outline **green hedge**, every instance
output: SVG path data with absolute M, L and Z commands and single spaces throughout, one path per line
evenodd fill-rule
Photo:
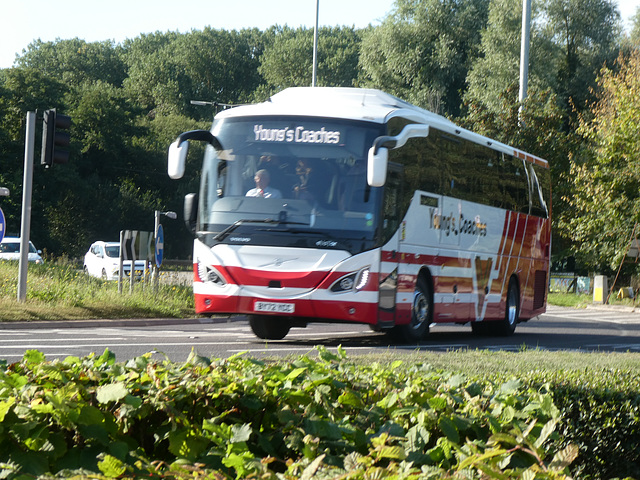
M 265 363 L 243 356 L 211 361 L 193 354 L 185 364 L 153 360 L 150 354 L 119 364 L 108 350 L 102 355 L 48 362 L 40 352 L 28 351 L 21 362 L 0 369 L 0 461 L 3 478 L 65 477 L 117 478 L 161 477 L 168 478 L 259 478 L 263 479 L 332 478 L 563 478 L 578 452 L 574 445 L 559 446 L 562 439 L 556 430 L 561 415 L 547 388 L 531 388 L 514 379 L 499 383 L 434 371 L 429 365 L 397 361 L 387 364 L 355 365 L 340 348 L 337 355 L 318 347 L 317 358 L 305 356 L 289 362 Z
M 562 444 L 572 444 L 579 447 L 579 455 L 572 468 L 573 475 L 577 478 L 622 478 L 627 477 L 640 478 L 640 391 L 625 389 L 625 385 L 620 385 L 621 390 L 601 390 L 555 383 L 552 388 L 556 404 L 563 414 L 558 428 L 563 440 Z

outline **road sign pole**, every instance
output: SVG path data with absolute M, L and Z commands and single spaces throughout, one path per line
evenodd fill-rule
M 27 112 L 26 138 L 24 164 L 23 195 L 21 227 L 21 236 L 17 298 L 19 302 L 26 302 L 27 283 L 28 261 L 29 244 L 31 213 L 32 187 L 33 168 L 35 132 L 35 126 L 36 116 L 35 112 Z
M 160 223 L 160 211 L 156 210 L 154 212 L 154 257 L 156 256 L 157 246 L 157 238 L 158 230 Z M 152 283 L 155 292 L 158 288 L 159 278 L 159 269 L 156 262 L 154 260 L 152 270 Z

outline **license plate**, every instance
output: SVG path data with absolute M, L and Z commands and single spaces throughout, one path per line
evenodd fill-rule
M 294 313 L 295 308 L 295 304 L 291 303 L 261 302 L 259 301 L 254 303 L 254 311 L 264 312 L 285 313 L 289 314 Z

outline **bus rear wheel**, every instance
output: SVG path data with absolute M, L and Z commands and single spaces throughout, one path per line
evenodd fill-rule
M 409 324 L 394 326 L 393 333 L 400 340 L 408 343 L 420 341 L 427 336 L 433 313 L 433 297 L 430 283 L 423 277 L 419 277 L 416 286 L 413 297 L 411 321 Z
M 513 277 L 509 282 L 509 286 L 506 304 L 505 317 L 500 324 L 499 333 L 505 336 L 512 335 L 515 331 L 519 318 L 519 289 L 516 281 Z
M 508 336 L 512 335 L 515 331 L 519 318 L 519 289 L 516 281 L 513 277 L 509 282 L 509 286 L 506 301 L 505 315 L 503 319 L 495 321 L 472 322 L 472 330 L 474 334 L 483 335 Z
M 286 317 L 276 316 L 269 316 L 249 315 L 249 323 L 252 330 L 258 338 L 268 340 L 281 340 L 288 334 L 291 327 L 290 322 Z

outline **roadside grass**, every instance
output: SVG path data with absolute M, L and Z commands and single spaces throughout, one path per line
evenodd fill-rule
M 98 318 L 111 319 L 138 318 L 182 318 L 195 316 L 192 289 L 190 285 L 172 285 L 160 284 L 156 291 L 151 285 L 135 282 L 133 295 L 129 293 L 129 281 L 125 280 L 122 294 L 118 293 L 117 282 L 113 281 L 108 282 L 85 275 L 78 265 L 65 258 L 60 258 L 41 265 L 30 264 L 28 270 L 27 294 L 25 303 L 17 302 L 18 262 L 0 261 L 0 321 L 20 321 L 94 319 Z M 579 295 L 568 293 L 548 293 L 548 304 L 576 308 L 585 308 L 593 302 L 589 295 Z M 611 296 L 610 304 L 622 306 L 634 306 L 633 299 L 618 299 Z
M 586 294 L 560 293 L 553 293 L 549 292 L 547 298 L 548 300 L 548 304 L 552 305 L 575 308 L 586 308 L 590 304 L 594 302 L 591 296 Z
M 87 276 L 75 265 L 65 259 L 39 265 L 28 265 L 26 302 L 17 302 L 18 262 L 0 262 L 0 321 L 43 321 L 56 320 L 142 318 L 182 318 L 194 316 L 194 305 L 191 287 L 160 284 L 156 290 L 150 285 L 144 285 L 140 282 L 135 282 L 133 294 L 129 292 L 129 283 L 125 280 L 122 294 L 118 292 L 117 282 L 109 282 Z
M 450 350 L 444 353 L 425 350 L 417 351 L 409 354 L 403 349 L 401 353 L 391 348 L 383 353 L 357 355 L 354 351 L 349 353 L 349 358 L 355 363 L 365 365 L 377 363 L 389 365 L 401 358 L 406 364 L 426 363 L 435 371 L 459 373 L 472 377 L 476 376 L 491 378 L 504 381 L 514 377 L 526 376 L 532 378 L 543 376 L 549 380 L 553 377 L 560 383 L 564 382 L 588 387 L 596 377 L 599 388 L 608 388 L 616 390 L 631 382 L 636 386 L 640 377 L 640 357 L 637 353 L 619 352 L 612 353 L 608 352 L 547 351 L 543 349 L 522 347 L 517 353 L 512 351 L 467 349 Z M 279 360 L 274 357 L 273 361 Z

